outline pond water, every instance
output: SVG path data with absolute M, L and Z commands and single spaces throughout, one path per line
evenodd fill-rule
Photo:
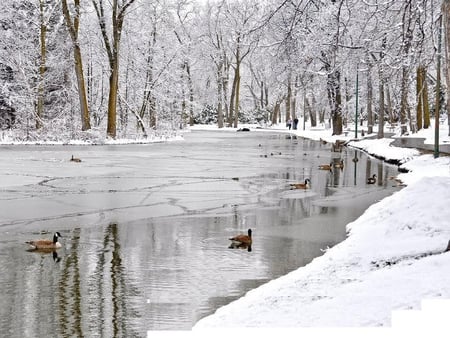
M 344 147 L 342 152 L 332 152 L 330 145 L 285 135 L 265 132 L 199 132 L 185 133 L 185 141 L 144 145 L 100 146 L 1 146 L 0 154 L 0 333 L 9 337 L 56 336 L 60 337 L 83 336 L 144 336 L 147 330 L 189 330 L 196 321 L 258 286 L 306 264 L 346 237 L 345 225 L 360 216 L 368 206 L 397 190 L 389 179 L 398 169 Z M 63 248 L 54 253 L 28 252 L 25 241 L 44 237 L 51 238 L 54 231 L 61 232 Z M 230 248 L 228 238 L 238 233 L 246 233 L 249 227 L 254 231 L 251 251 Z M 341 160 L 345 167 L 331 172 L 317 169 L 319 165 Z M 311 190 L 290 190 L 290 183 L 302 182 L 307 178 L 311 179 Z M 365 179 L 375 173 L 380 178 L 375 185 L 367 185 Z M 71 155 L 82 158 L 82 163 L 69 162 Z

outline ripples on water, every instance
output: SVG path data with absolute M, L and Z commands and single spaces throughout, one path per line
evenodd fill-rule
M 118 172 L 85 176 L 74 181 L 66 177 L 49 180 L 44 184 L 11 190 L 2 199 L 30 194 L 30 201 L 39 205 L 40 201 L 50 195 L 59 203 L 75 204 L 89 200 L 85 211 L 69 211 L 81 215 L 46 221 L 26 222 L 8 227 L 0 242 L 0 332 L 9 337 L 57 336 L 61 337 L 84 336 L 94 337 L 143 336 L 147 330 L 190 329 L 197 320 L 262 284 L 306 264 L 321 253 L 321 249 L 334 245 L 345 238 L 345 225 L 360 215 L 368 205 L 394 191 L 386 181 L 397 170 L 361 155 L 357 169 L 351 161 L 355 153 L 347 149 L 342 155 L 348 168 L 332 173 L 317 171 L 317 165 L 330 160 L 330 148 L 317 143 L 276 136 L 255 134 L 240 136 L 226 132 L 222 137 L 215 134 L 190 135 L 185 143 L 144 147 L 113 148 L 113 152 L 101 150 L 97 157 L 108 157 L 109 167 L 119 166 Z M 26 252 L 25 240 L 36 237 L 41 229 L 62 232 L 64 247 L 58 251 L 57 261 L 52 254 Z M 254 243 L 251 251 L 229 248 L 228 238 L 239 232 L 245 233 L 249 227 L 253 229 Z M 289 191 L 289 183 L 311 177 L 313 190 L 309 191 Z M 374 171 L 384 179 L 380 185 L 368 188 L 363 182 Z M 279 152 L 276 158 L 268 152 L 274 149 Z M 166 216 L 175 210 L 180 216 Z M 100 211 L 90 210 L 97 203 Z M 145 155 L 151 151 L 150 163 Z M 101 168 L 100 163 L 91 166 Z

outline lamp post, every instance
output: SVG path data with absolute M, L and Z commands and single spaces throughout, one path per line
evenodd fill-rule
M 304 109 L 303 110 L 303 131 L 305 131 L 306 123 L 305 125 L 306 119 L 306 89 L 303 96 L 303 102 L 304 100 L 303 105 Z
M 358 134 L 358 94 L 359 76 L 358 78 L 359 70 L 359 66 L 357 66 L 356 75 L 356 95 L 355 112 L 355 136 L 356 140 L 358 137 L 357 132 Z
M 437 66 L 436 89 L 436 93 L 435 116 L 435 139 L 434 154 L 434 158 L 439 158 L 439 128 L 440 106 L 440 91 L 441 73 L 440 75 L 441 69 L 441 46 L 442 24 L 442 12 L 438 20 L 438 35 L 437 58 Z

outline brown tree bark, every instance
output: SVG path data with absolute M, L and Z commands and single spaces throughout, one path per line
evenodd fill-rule
M 36 129 L 40 129 L 42 126 L 42 121 L 44 109 L 44 86 L 46 67 L 46 58 L 47 50 L 46 43 L 47 27 L 44 18 L 44 12 L 45 8 L 44 1 L 40 0 L 39 5 L 40 37 L 40 49 L 39 72 L 38 86 L 37 93 L 36 114 L 36 118 L 35 125 Z
M 118 0 L 111 0 L 112 18 L 112 42 L 110 39 L 106 25 L 105 8 L 104 10 L 103 0 L 92 0 L 98 19 L 108 58 L 110 71 L 108 105 L 107 135 L 112 138 L 116 138 L 116 128 L 117 106 L 119 75 L 119 66 L 120 44 L 123 25 L 126 13 L 135 0 L 125 0 L 119 4 Z
M 62 9 L 66 26 L 68 29 L 71 39 L 73 47 L 75 71 L 78 88 L 78 94 L 80 105 L 82 131 L 88 130 L 91 128 L 90 121 L 90 117 L 87 96 L 84 76 L 83 69 L 83 65 L 81 51 L 78 39 L 78 33 L 80 17 L 80 0 L 74 0 L 74 8 L 75 12 L 72 19 L 67 3 L 67 0 L 62 0 Z

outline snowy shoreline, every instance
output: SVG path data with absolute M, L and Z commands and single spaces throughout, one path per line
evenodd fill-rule
M 349 233 L 348 238 L 305 266 L 249 292 L 241 298 L 217 310 L 214 314 L 200 320 L 192 329 L 196 331 L 212 328 L 289 328 L 312 327 L 318 328 L 355 327 L 391 327 L 392 312 L 400 310 L 420 310 L 423 299 L 441 299 L 450 300 L 450 252 L 444 252 L 450 239 L 450 209 L 448 205 L 450 198 L 450 157 L 435 158 L 431 155 L 420 155 L 419 150 L 391 147 L 389 139 L 354 141 L 349 141 L 349 146 L 403 163 L 399 168 L 407 169 L 408 173 L 399 173 L 398 178 L 408 186 L 370 207 L 361 217 L 346 226 Z M 326 136 L 326 132 L 308 131 L 289 131 L 303 137 L 334 142 L 335 138 Z

